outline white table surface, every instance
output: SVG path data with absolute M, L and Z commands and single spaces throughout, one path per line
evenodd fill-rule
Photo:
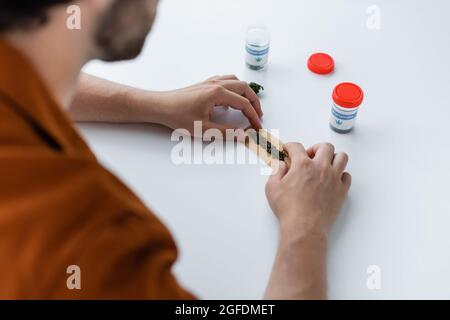
M 279 129 L 283 141 L 300 141 L 307 145 L 328 140 L 350 155 L 349 171 L 353 174 L 353 183 L 349 198 L 330 238 L 328 267 L 330 299 L 450 298 L 450 125 L 450 2 L 446 0 L 310 0 L 163 0 L 160 6 L 159 17 L 142 56 L 135 61 L 115 64 L 91 63 L 85 68 L 88 72 L 134 86 L 156 90 L 172 89 L 198 82 L 212 75 L 233 73 L 245 80 L 261 82 L 267 89 L 262 98 L 265 127 Z M 158 126 L 138 125 L 83 124 L 78 126 L 102 162 L 128 184 L 157 214 L 170 228 L 180 249 L 180 258 L 174 270 L 181 283 L 203 298 L 261 298 L 270 273 L 277 244 L 278 228 L 264 195 L 266 177 L 261 175 L 259 165 L 173 165 L 169 154 L 175 143 L 170 141 L 171 131 Z M 367 97 L 359 113 L 355 131 L 343 136 L 333 132 L 328 127 L 332 89 L 338 82 L 353 81 L 362 86 Z M 272 40 L 269 67 L 264 73 L 247 70 L 244 65 L 244 42 L 246 26 L 261 22 L 270 28 Z M 336 59 L 336 72 L 329 76 L 316 76 L 306 69 L 307 57 L 315 51 L 326 51 Z M 378 265 L 382 272 L 382 290 L 369 290 L 366 285 L 368 265 Z M 375 3 L 381 10 L 381 30 L 369 30 L 366 25 L 368 7 Z

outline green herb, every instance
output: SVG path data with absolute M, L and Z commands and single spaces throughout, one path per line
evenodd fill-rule
M 288 156 L 287 152 L 283 150 L 279 150 L 274 146 L 264 137 L 257 131 L 251 131 L 251 136 L 254 141 L 255 141 L 257 145 L 261 146 L 272 158 L 277 159 L 281 161 L 285 161 Z
M 257 94 L 262 90 L 264 90 L 264 87 L 259 84 L 254 82 L 250 82 L 249 85 L 253 91 Z

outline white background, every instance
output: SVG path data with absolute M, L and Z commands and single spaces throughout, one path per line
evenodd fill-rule
M 234 73 L 245 80 L 261 82 L 267 89 L 262 97 L 265 127 L 279 129 L 283 141 L 300 141 L 306 145 L 326 141 L 334 143 L 337 149 L 350 155 L 349 169 L 353 176 L 353 184 L 349 198 L 330 238 L 328 261 L 329 295 L 332 299 L 450 298 L 450 152 L 449 148 L 450 126 L 450 2 L 446 0 L 417 1 L 401 0 L 368 1 L 364 0 L 163 0 L 160 6 L 159 17 L 142 56 L 137 61 L 108 65 L 94 61 L 86 68 L 88 72 L 134 86 L 155 90 L 167 90 L 195 83 L 213 75 Z M 151 125 L 110 125 L 84 124 L 79 127 L 102 162 L 130 185 L 170 228 L 180 249 L 180 258 L 174 270 L 180 282 L 202 298 L 261 298 L 270 272 L 277 244 L 278 228 L 264 195 L 265 176 L 260 175 L 260 165 L 217 165 L 175 166 L 171 161 L 170 152 L 175 143 L 170 141 L 171 130 Z M 332 88 L 341 81 L 354 81 L 364 89 L 367 98 L 360 110 L 354 132 L 345 136 L 332 132 L 328 126 Z M 268 69 L 263 72 L 248 71 L 244 65 L 244 43 L 246 26 L 261 22 L 270 28 L 272 41 Z M 306 69 L 307 56 L 317 51 L 329 52 L 336 60 L 336 72 L 329 76 L 316 76 Z M 369 290 L 366 285 L 368 265 L 379 265 L 382 271 L 382 290 Z M 381 8 L 381 31 L 366 28 L 367 7 L 374 4 Z

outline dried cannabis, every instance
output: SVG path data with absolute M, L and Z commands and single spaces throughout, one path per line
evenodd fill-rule
M 256 131 L 250 133 L 252 134 L 250 135 L 257 145 L 261 146 L 271 157 L 277 159 L 281 161 L 285 161 L 288 156 L 287 152 L 283 150 L 279 150 L 269 141 L 258 132 Z
M 250 82 L 249 85 L 253 91 L 257 94 L 259 94 L 261 90 L 264 90 L 264 87 L 259 84 L 254 82 Z

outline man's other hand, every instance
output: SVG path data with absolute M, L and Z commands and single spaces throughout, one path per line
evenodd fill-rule
M 220 129 L 224 134 L 226 129 L 237 129 L 220 123 L 213 122 L 212 117 L 213 108 L 220 106 L 230 107 L 241 111 L 255 129 L 261 129 L 261 118 L 263 114 L 258 96 L 254 92 L 246 82 L 240 80 L 234 75 L 227 76 L 219 76 L 211 78 L 201 83 L 185 88 L 167 92 L 160 93 L 159 100 L 161 107 L 161 123 L 173 129 L 183 128 L 189 130 L 193 135 L 193 129 L 194 121 L 203 121 L 203 131 L 212 128 Z
M 277 255 L 269 284 L 266 293 L 266 299 L 326 299 L 326 244 L 329 231 L 343 204 L 351 184 L 351 176 L 345 171 L 349 157 L 344 153 L 335 154 L 334 146 L 328 143 L 315 145 L 306 151 L 301 144 L 291 143 L 284 146 L 291 159 L 291 165 L 289 169 L 282 161 L 278 170 L 269 180 L 266 186 L 266 192 L 270 205 L 280 222 L 280 239 Z

